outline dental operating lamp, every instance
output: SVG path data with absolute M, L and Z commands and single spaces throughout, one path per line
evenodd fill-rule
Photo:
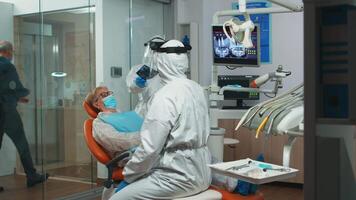
M 297 0 L 267 0 L 270 1 L 272 3 L 273 3 L 280 6 L 288 9 L 295 12 L 299 12 L 303 11 L 304 7 L 302 3 L 297 4 L 296 1 Z
M 246 11 L 246 0 L 239 0 L 239 12 L 244 16 L 245 20 L 244 22 L 240 22 L 240 20 L 233 18 L 227 21 L 223 25 L 223 29 L 225 34 L 233 43 L 237 44 L 242 44 L 246 48 L 250 48 L 253 46 L 251 37 L 251 33 L 254 29 L 255 26 L 250 17 L 250 14 L 256 14 L 257 10 L 255 9 L 249 9 L 249 12 Z M 266 8 L 266 9 L 271 9 L 269 13 L 281 12 L 285 12 L 285 9 L 296 12 L 303 11 L 303 4 L 296 4 L 294 0 L 269 0 L 273 3 L 282 7 L 278 9 L 272 8 Z M 230 11 L 223 11 L 219 14 L 224 15 L 229 15 Z M 214 14 L 214 23 L 219 19 Z M 258 8 L 258 13 L 262 12 Z
M 291 74 L 289 72 L 285 72 L 279 68 L 275 71 L 261 76 L 253 82 L 255 83 L 246 88 L 245 87 L 227 86 L 220 88 L 217 83 L 218 73 L 218 66 L 212 65 L 212 71 L 211 84 L 208 89 L 209 93 L 210 113 L 210 119 L 211 133 L 208 142 L 208 146 L 213 157 L 213 162 L 222 162 L 223 158 L 224 140 L 225 129 L 218 127 L 218 119 L 240 119 L 246 111 L 244 110 L 223 110 L 218 107 L 220 101 L 224 101 L 224 91 L 249 92 L 256 92 L 261 93 L 276 94 L 280 85 L 282 79 Z M 279 13 L 303 12 L 303 2 L 298 3 L 294 0 L 268 0 L 272 3 L 277 5 L 277 6 L 266 8 L 246 8 L 246 0 L 239 0 L 239 10 L 225 10 L 216 12 L 213 17 L 213 24 L 219 24 L 219 17 L 230 16 L 243 15 L 245 19 L 244 23 L 235 19 L 231 19 L 224 23 L 224 32 L 229 39 L 234 43 L 238 43 L 248 48 L 252 46 L 251 37 L 251 32 L 254 28 L 254 25 L 249 15 L 252 14 Z M 259 86 L 267 82 L 269 80 L 275 81 L 275 85 L 273 89 L 269 90 L 260 89 Z
M 225 34 L 232 42 L 236 44 L 237 43 L 242 44 L 245 48 L 249 48 L 253 47 L 253 45 L 251 37 L 251 32 L 254 30 L 255 26 L 251 19 L 249 14 L 246 11 L 246 0 L 240 0 L 239 3 L 239 10 L 243 15 L 245 19 L 245 22 L 241 22 L 238 20 L 233 18 L 230 20 L 226 21 L 223 25 L 223 29 Z

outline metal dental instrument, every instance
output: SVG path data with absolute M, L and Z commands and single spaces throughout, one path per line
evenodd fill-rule
M 264 107 L 268 105 L 274 101 L 279 101 L 279 100 L 284 98 L 294 93 L 301 93 L 299 92 L 295 92 L 297 91 L 304 88 L 303 84 L 301 84 L 291 90 L 287 93 L 283 94 L 272 99 L 270 99 L 266 101 L 262 102 L 251 108 L 250 109 L 241 119 L 235 129 L 236 132 L 240 127 L 244 125 L 245 126 L 248 122 L 252 120 L 257 113 Z M 246 119 L 252 110 L 253 110 L 256 109 L 256 110 L 246 121 Z
M 287 100 L 289 101 L 283 102 L 285 104 L 277 104 L 271 107 L 272 108 L 280 108 L 284 109 L 286 108 L 293 107 L 299 102 L 304 99 L 304 96 L 300 96 L 290 99 Z
M 261 133 L 268 121 L 270 117 L 276 110 L 280 109 L 281 105 L 277 104 L 275 105 L 269 108 L 271 108 L 272 109 L 269 114 L 265 117 L 259 126 L 256 132 L 256 136 L 255 134 L 256 139 L 258 138 L 260 133 Z M 293 99 L 293 101 L 288 103 L 282 106 L 289 105 L 287 104 L 293 105 L 293 104 L 298 102 L 300 98 L 296 98 L 298 99 Z
M 262 170 L 265 172 L 268 170 L 276 171 L 283 172 L 289 172 L 292 170 L 288 168 L 263 168 Z
M 249 109 L 243 116 L 239 121 L 237 127 L 236 125 L 235 131 L 237 131 L 245 120 L 249 114 L 253 109 Z
M 257 129 L 256 132 L 255 138 L 257 139 L 258 138 L 260 133 L 261 133 L 265 126 L 271 115 L 275 110 L 279 109 L 279 107 L 277 107 L 272 110 L 271 111 L 263 120 Z
M 271 107 L 282 105 L 285 103 L 287 103 L 296 98 L 300 97 L 301 94 L 292 94 L 289 96 L 287 96 L 284 98 L 277 100 L 274 102 L 270 104 L 264 109 L 259 112 L 259 116 L 262 117 L 267 110 Z
M 242 169 L 248 167 L 249 167 L 252 162 L 251 160 L 249 161 L 247 162 L 249 163 L 237 166 L 233 166 L 226 169 L 227 170 L 237 170 Z
M 262 102 L 254 106 L 247 111 L 244 116 L 240 119 L 238 124 L 235 129 L 236 132 L 242 125 L 246 125 L 258 112 L 262 107 L 263 109 L 263 105 L 268 103 L 273 101 L 272 100 L 272 99 L 269 100 L 265 102 Z M 256 111 L 252 114 L 249 119 L 245 121 L 245 120 L 253 109 L 256 109 Z
M 292 100 L 296 98 L 298 98 L 305 95 L 304 94 L 303 92 L 299 93 L 295 93 L 294 92 L 290 93 L 284 97 L 276 100 L 268 104 L 264 104 L 266 105 L 263 107 L 267 107 L 265 109 L 261 110 L 262 111 L 258 114 L 262 117 L 265 111 L 269 109 L 269 107 L 276 105 L 279 105 L 284 103 L 287 102 L 287 103 Z
M 245 121 L 245 122 L 241 125 L 246 126 L 246 124 L 250 122 L 259 111 L 259 110 L 263 108 L 263 106 L 262 106 L 258 108 L 257 108 L 255 112 L 251 115 L 249 119 Z
M 255 138 L 257 139 L 258 138 L 260 133 L 261 133 L 268 121 L 273 112 L 279 109 L 280 108 L 278 104 L 278 106 L 274 105 L 275 106 L 268 107 L 272 109 L 268 115 L 263 119 L 261 123 L 258 127 L 256 131 L 256 133 Z
M 242 121 L 242 119 L 239 122 L 239 123 L 235 129 L 236 130 L 237 130 L 242 126 L 246 126 L 247 122 L 248 123 L 253 121 L 251 121 L 256 115 L 264 106 L 260 105 L 259 104 L 257 108 L 256 106 L 256 109 L 254 113 L 245 121 L 243 121 L 248 115 L 245 115 Z M 252 108 L 251 110 L 253 110 Z
M 238 125 L 235 130 L 237 130 L 241 125 L 246 126 L 246 124 L 250 122 L 254 117 L 261 109 L 266 108 L 268 109 L 271 106 L 275 104 L 279 104 L 281 100 L 282 101 L 287 101 L 284 99 L 288 98 L 286 99 L 288 100 L 292 98 L 295 98 L 294 95 L 300 96 L 298 95 L 303 95 L 303 93 L 293 93 L 296 91 L 301 88 L 303 88 L 303 86 L 299 86 L 299 87 L 286 94 L 280 96 L 273 99 L 266 101 L 268 102 L 263 102 L 259 104 L 252 108 L 251 109 L 251 110 L 256 107 L 257 108 L 255 113 L 252 114 L 249 119 L 244 122 L 243 123 L 241 119 Z M 290 95 L 293 95 L 291 98 Z M 244 120 L 246 118 L 245 116 Z
M 274 103 L 273 101 L 268 101 L 270 102 L 262 102 L 265 104 L 260 104 L 256 106 L 257 109 L 256 110 L 250 117 L 249 119 L 245 121 L 242 125 L 244 126 L 251 121 L 258 112 L 265 107 L 270 107 L 268 106 Z M 275 99 L 276 101 L 280 101 L 282 99 Z

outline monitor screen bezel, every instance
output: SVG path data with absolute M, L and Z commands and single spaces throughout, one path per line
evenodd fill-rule
M 212 25 L 211 30 L 212 48 L 213 65 L 216 66 L 223 66 L 242 67 L 260 67 L 260 28 L 258 24 L 255 24 L 255 26 L 257 30 L 257 62 L 256 64 L 246 63 L 236 63 L 236 60 L 232 59 L 225 59 L 229 61 L 230 62 L 217 62 L 214 53 L 214 39 L 213 41 L 214 34 L 213 36 L 214 27 L 221 27 L 221 30 L 223 25 L 221 24 L 214 24 L 216 25 Z M 239 61 L 244 61 L 240 59 Z

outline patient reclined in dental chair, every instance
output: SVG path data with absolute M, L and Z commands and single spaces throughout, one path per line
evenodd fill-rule
M 139 129 L 135 131 L 126 131 L 115 128 L 116 127 L 125 128 L 126 122 L 129 120 L 135 120 L 133 119 L 127 119 L 127 114 L 135 114 L 130 112 L 125 113 L 99 113 L 97 118 L 93 122 L 93 136 L 96 141 L 105 149 L 110 156 L 114 157 L 119 154 L 125 151 L 129 150 L 133 151 L 140 141 Z M 116 122 L 114 127 L 111 122 Z M 137 127 L 140 127 L 140 123 L 138 123 Z M 122 166 L 120 162 L 118 166 Z M 140 118 L 137 119 L 140 120 Z
M 98 113 L 97 117 L 93 120 L 93 136 L 97 143 L 101 145 L 108 154 L 112 157 L 114 157 L 119 154 L 128 150 L 133 152 L 140 142 L 140 138 L 139 131 L 141 127 L 143 122 L 143 118 L 133 111 L 127 112 L 119 112 L 116 108 L 116 99 L 112 96 L 112 92 L 108 91 L 107 87 L 96 87 L 86 98 L 86 102 Z M 125 164 L 130 158 L 126 158 L 125 160 L 119 162 L 120 167 L 124 166 Z

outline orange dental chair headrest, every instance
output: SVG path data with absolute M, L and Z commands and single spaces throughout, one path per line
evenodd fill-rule
M 96 108 L 95 108 L 86 101 L 83 101 L 83 106 L 86 111 L 91 118 L 96 118 L 98 114 L 98 112 Z

